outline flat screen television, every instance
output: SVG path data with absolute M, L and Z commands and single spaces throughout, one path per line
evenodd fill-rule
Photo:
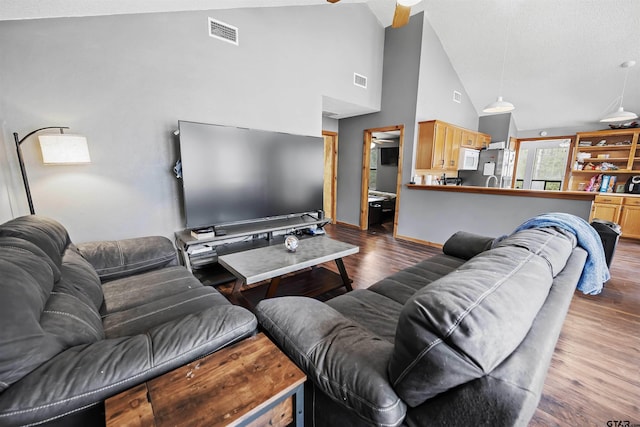
M 318 211 L 323 208 L 324 148 L 324 138 L 185 121 L 179 121 L 179 137 L 186 227 L 190 229 Z
M 398 165 L 399 147 L 384 147 L 380 149 L 380 165 Z

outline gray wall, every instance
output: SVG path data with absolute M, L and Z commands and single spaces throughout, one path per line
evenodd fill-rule
M 403 156 L 404 160 L 403 173 L 403 182 L 408 182 L 411 174 L 411 168 L 415 127 L 416 98 L 417 94 L 423 15 L 419 14 L 411 17 L 409 24 L 399 29 L 394 29 L 390 27 L 385 30 L 382 99 L 381 112 L 340 120 L 339 128 L 338 173 L 337 196 L 337 210 L 336 219 L 341 222 L 358 225 L 360 211 L 362 150 L 364 136 L 363 132 L 367 129 L 398 125 L 405 125 Z
M 4 182 L 0 180 L 0 216 L 28 214 L 10 132 L 25 133 L 47 125 L 69 125 L 72 131 L 87 136 L 93 163 L 85 166 L 43 166 L 35 136 L 23 144 L 36 212 L 57 219 L 67 226 L 73 240 L 113 239 L 152 234 L 169 235 L 184 227 L 180 185 L 170 172 L 178 154 L 173 132 L 179 119 L 319 136 L 326 122 L 321 118 L 323 94 L 354 104 L 378 110 L 381 96 L 384 30 L 365 4 L 351 4 L 336 8 L 317 6 L 240 9 L 0 22 L 0 107 L 4 152 L 0 158 Z M 207 16 L 239 27 L 239 47 L 207 36 Z M 353 72 L 368 76 L 368 90 L 353 85 Z M 7 210 L 6 187 L 18 207 Z
M 417 98 L 416 117 L 413 128 L 413 136 L 405 138 L 405 153 L 409 152 L 414 153 L 415 140 L 417 136 L 417 121 L 438 119 L 470 129 L 476 130 L 478 125 L 478 117 L 463 87 L 427 17 L 424 17 L 420 59 L 419 82 Z M 433 203 L 424 192 L 409 190 L 404 186 L 400 202 L 397 231 L 398 235 L 426 241 L 430 241 L 431 235 L 426 230 L 441 227 L 441 225 L 424 223 L 424 210 L 430 210 L 437 211 L 443 207 L 437 203 L 443 203 L 442 199 Z M 414 161 L 405 156 L 405 165 L 403 171 L 403 184 L 409 183 L 411 177 Z M 453 102 L 453 89 L 462 93 L 462 103 Z M 385 101 L 383 95 L 383 107 Z
M 469 98 L 439 39 L 429 21 L 429 16 L 425 16 L 423 30 L 416 114 L 416 122 L 437 119 L 472 130 L 477 130 L 478 124 L 478 115 Z M 453 90 L 460 92 L 462 96 L 462 103 L 453 102 Z
M 508 146 L 511 129 L 512 116 L 511 112 L 507 113 L 484 116 L 480 117 L 479 120 L 478 131 L 488 134 L 492 136 L 492 142 L 498 142 L 505 141 Z

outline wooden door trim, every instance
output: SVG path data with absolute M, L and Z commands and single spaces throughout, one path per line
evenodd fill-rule
M 360 230 L 368 230 L 368 215 L 369 211 L 368 206 L 369 170 L 370 156 L 370 147 L 372 140 L 372 134 L 376 132 L 400 131 L 399 144 L 398 171 L 396 182 L 396 192 L 395 211 L 393 225 L 393 233 L 394 239 L 397 235 L 397 226 L 400 202 L 400 194 L 402 186 L 403 153 L 404 137 L 404 125 L 396 125 L 384 127 L 367 129 L 364 130 L 363 146 L 362 165 L 361 195 L 360 208 Z
M 331 175 L 332 173 L 331 191 L 332 195 L 331 200 L 331 212 L 326 213 L 331 219 L 331 223 L 336 224 L 337 204 L 337 185 L 338 141 L 338 133 L 336 132 L 323 130 L 322 133 L 323 136 L 330 137 L 332 142 L 332 154 L 333 158 Z

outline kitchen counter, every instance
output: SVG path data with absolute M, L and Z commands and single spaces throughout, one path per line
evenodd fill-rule
M 533 190 L 502 188 L 491 187 L 444 185 L 431 185 L 407 184 L 408 188 L 419 190 L 440 191 L 448 192 L 486 194 L 510 196 L 548 198 L 571 200 L 584 200 L 593 201 L 597 194 L 628 196 L 630 194 L 618 193 L 607 193 L 576 191 L 555 191 Z

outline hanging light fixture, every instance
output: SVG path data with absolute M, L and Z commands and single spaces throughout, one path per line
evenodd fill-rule
M 628 111 L 624 111 L 622 104 L 625 90 L 626 86 L 629 69 L 635 65 L 636 61 L 625 61 L 619 66 L 622 68 L 626 68 L 626 71 L 623 86 L 622 93 L 620 96 L 620 104 L 617 110 L 607 115 L 599 121 L 604 123 L 613 122 L 630 121 L 638 118 L 638 115 L 632 112 Z
M 511 2 L 509 2 L 509 15 L 507 23 L 506 33 L 505 38 L 505 44 L 504 48 L 502 69 L 501 73 L 499 90 L 497 100 L 487 105 L 483 110 L 483 112 L 488 113 L 499 113 L 508 112 L 514 110 L 515 108 L 513 104 L 509 102 L 504 100 L 501 94 L 503 87 L 504 75 L 509 39 L 509 30 L 511 22 Z

